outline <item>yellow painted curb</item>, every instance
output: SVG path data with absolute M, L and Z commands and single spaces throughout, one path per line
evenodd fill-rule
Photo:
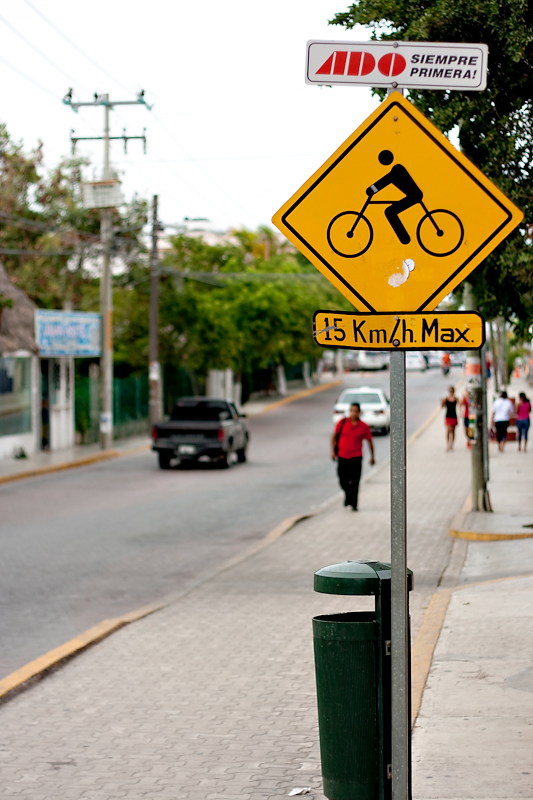
M 0 681 L 0 702 L 6 700 L 7 696 L 18 690 L 25 684 L 37 677 L 42 677 L 53 668 L 100 641 L 127 624 L 146 616 L 158 610 L 162 606 L 147 606 L 114 619 L 104 620 L 98 624 L 12 673 Z
M 260 411 L 253 414 L 247 415 L 251 418 L 275 410 L 284 405 L 304 398 L 314 394 L 342 384 L 343 380 L 336 380 L 307 389 L 274 402 L 270 404 Z
M 7 483 L 75 468 L 86 466 L 103 461 L 132 455 L 150 450 L 151 445 L 147 444 L 138 447 L 125 450 L 124 451 L 115 449 L 103 451 L 92 456 L 85 457 L 78 460 L 70 461 L 52 465 L 49 465 L 6 476 L 0 476 L 0 485 Z
M 450 529 L 449 534 L 452 538 L 463 539 L 470 541 L 500 541 L 533 538 L 533 531 L 530 533 L 496 533 L 480 532 Z
M 447 611 L 453 589 L 439 590 L 434 594 L 426 611 L 412 649 L 411 667 L 412 671 L 412 703 L 411 724 L 414 725 L 419 712 L 423 693 L 432 662 L 433 655 Z
M 274 542 L 299 522 L 318 513 L 321 509 L 314 512 L 289 516 L 245 552 L 224 561 L 216 571 L 205 576 L 178 597 L 169 597 L 161 603 L 145 606 L 114 619 L 104 620 L 76 637 L 43 655 L 0 680 L 0 704 L 32 685 L 34 681 L 43 677 L 89 647 L 99 642 L 121 628 L 164 608 L 192 591 L 207 581 L 247 559 Z

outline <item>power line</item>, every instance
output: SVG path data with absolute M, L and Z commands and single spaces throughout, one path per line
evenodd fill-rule
M 227 213 L 227 210 L 215 202 L 212 198 L 205 195 L 195 186 L 192 185 L 170 165 L 171 163 L 162 158 L 155 150 L 151 144 L 149 145 L 150 151 L 157 157 L 157 163 L 161 163 L 169 170 L 183 183 L 186 188 L 195 193 L 206 202 L 211 204 L 223 214 Z M 125 121 L 119 112 L 115 111 L 116 116 L 124 123 Z M 142 176 L 143 174 L 133 162 L 132 164 Z M 152 180 L 154 187 L 156 184 Z
M 67 236 L 72 235 L 77 235 L 85 238 L 89 240 L 99 241 L 99 235 L 91 234 L 75 229 L 64 229 L 38 222 L 38 221 L 0 211 L 0 219 L 8 220 L 19 226 L 32 230 L 38 230 L 44 232 L 56 233 Z
M 126 91 L 131 91 L 115 78 L 100 65 L 90 56 L 84 51 L 60 29 L 37 8 L 28 0 L 24 0 L 25 3 L 77 51 L 109 78 Z
M 0 14 L 0 20 L 18 36 L 23 41 L 54 68 L 70 81 L 72 81 L 85 91 L 87 91 L 84 86 L 74 79 L 60 67 L 55 64 L 51 59 L 29 40 L 21 33 L 7 20 Z
M 167 127 L 158 116 L 154 112 L 153 117 L 160 125 L 167 134 L 180 148 L 186 156 L 189 161 L 194 164 L 199 171 L 213 184 L 217 190 L 240 210 L 247 213 L 245 209 L 233 198 L 227 194 L 223 188 L 219 186 L 217 182 L 213 180 L 211 176 L 201 167 L 199 163 L 192 158 L 175 136 Z
M 16 67 L 0 55 L 0 60 L 7 66 L 22 77 L 28 81 L 33 84 L 38 88 L 52 97 L 57 101 L 57 95 L 53 93 Z
M 38 257 L 45 257 L 69 255 L 74 255 L 79 254 L 79 251 L 75 250 L 43 251 L 31 250 L 16 248 L 0 248 L 0 255 L 22 255 Z
M 327 154 L 323 153 L 319 154 L 303 154 L 285 154 L 238 156 L 231 156 L 209 157 L 173 159 L 168 159 L 165 163 L 180 163 L 195 162 L 218 161 L 231 161 L 254 160 L 269 160 L 289 158 L 293 159 L 298 158 L 325 158 Z M 143 159 L 143 163 L 155 163 L 147 159 Z M 137 163 L 126 159 L 123 163 Z
M 64 39 L 109 78 L 127 91 L 129 91 L 127 87 L 113 76 L 84 51 L 71 39 L 28 0 L 23 1 Z M 185 154 L 188 160 L 192 162 L 197 168 L 213 185 L 221 194 L 241 211 L 247 213 L 245 209 L 220 186 L 189 154 L 157 115 L 153 116 L 170 137 L 182 150 Z M 179 174 L 174 171 L 178 178 L 190 189 L 193 189 Z M 227 209 L 223 209 L 218 204 L 214 205 L 225 214 Z M 207 200 L 195 187 L 194 191 L 206 200 Z M 169 163 L 159 157 L 160 162 L 166 165 Z M 211 197 L 208 202 L 213 203 Z M 153 149 L 152 147 L 152 152 L 157 155 Z
M 285 279 L 294 280 L 313 280 L 322 279 L 321 273 L 278 273 L 256 272 L 214 272 L 187 270 L 176 270 L 172 268 L 160 267 L 159 270 L 161 274 L 170 275 L 181 278 L 187 278 L 198 281 L 216 285 L 222 280 L 241 280 L 264 281 Z

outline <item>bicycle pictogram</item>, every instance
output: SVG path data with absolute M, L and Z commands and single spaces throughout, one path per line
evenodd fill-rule
M 460 246 L 464 238 L 464 229 L 460 218 L 450 210 L 440 208 L 429 211 L 423 201 L 423 193 L 406 169 L 397 163 L 388 173 L 366 189 L 367 199 L 360 211 L 344 211 L 336 215 L 330 222 L 327 229 L 327 240 L 330 247 L 336 254 L 345 258 L 355 258 L 364 254 L 370 247 L 374 238 L 373 226 L 364 213 L 370 205 L 386 205 L 385 215 L 399 241 L 405 245 L 410 243 L 411 237 L 400 219 L 399 214 L 415 205 L 420 204 L 424 213 L 417 225 L 416 236 L 419 245 L 427 254 L 437 257 L 444 257 L 453 254 Z M 373 200 L 374 195 L 391 184 L 404 193 L 404 197 L 399 200 Z M 389 165 L 395 160 L 391 151 L 382 150 L 377 158 L 382 165 Z

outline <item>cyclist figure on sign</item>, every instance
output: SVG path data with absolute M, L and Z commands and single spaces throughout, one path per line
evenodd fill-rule
M 411 237 L 399 218 L 399 214 L 416 204 L 420 203 L 423 197 L 423 193 L 405 168 L 399 164 L 395 164 L 389 172 L 365 190 L 367 195 L 371 197 L 389 185 L 393 185 L 406 195 L 403 199 L 393 202 L 385 211 L 385 215 L 401 243 L 406 245 L 410 243 Z M 393 162 L 394 158 L 393 153 L 388 150 L 384 150 L 379 153 L 378 159 L 381 164 L 387 166 Z

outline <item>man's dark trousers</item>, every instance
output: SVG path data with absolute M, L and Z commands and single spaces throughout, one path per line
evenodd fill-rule
M 345 504 L 357 509 L 358 501 L 358 493 L 362 467 L 362 456 L 346 459 L 338 457 L 337 461 L 338 477 L 342 490 L 345 492 L 346 500 Z

